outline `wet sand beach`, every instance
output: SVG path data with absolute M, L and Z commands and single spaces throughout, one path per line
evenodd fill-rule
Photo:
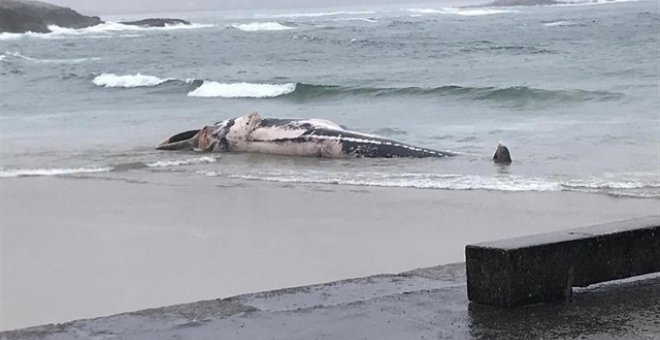
M 660 200 L 613 197 L 607 195 L 569 192 L 521 192 L 432 190 L 328 185 L 295 185 L 242 180 L 178 177 L 176 173 L 151 174 L 148 182 L 126 175 L 122 176 L 5 178 L 1 180 L 2 330 L 94 317 L 147 308 L 377 274 L 402 272 L 410 269 L 463 261 L 464 246 L 470 243 L 563 229 L 660 213 Z

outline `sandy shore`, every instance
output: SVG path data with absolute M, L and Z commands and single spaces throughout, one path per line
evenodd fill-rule
M 383 273 L 394 273 L 416 268 L 462 261 L 465 244 L 574 227 L 660 213 L 660 200 L 615 198 L 598 194 L 421 190 L 323 185 L 288 185 L 203 178 L 178 181 L 175 174 L 162 174 L 147 183 L 106 178 L 22 178 L 1 180 L 0 201 L 2 299 L 0 329 L 5 330 L 47 323 L 99 316 L 146 308 Z

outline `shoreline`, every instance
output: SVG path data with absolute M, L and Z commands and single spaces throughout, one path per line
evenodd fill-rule
M 463 249 L 466 244 L 571 228 L 658 213 L 660 201 L 656 199 L 622 198 L 596 194 L 564 192 L 516 192 L 420 190 L 416 189 L 327 185 L 298 185 L 213 178 L 192 178 L 170 173 L 151 174 L 147 184 L 138 179 L 89 176 L 83 179 L 60 177 L 2 178 L 0 192 L 2 236 L 2 330 L 110 314 L 139 309 L 339 280 L 463 261 Z

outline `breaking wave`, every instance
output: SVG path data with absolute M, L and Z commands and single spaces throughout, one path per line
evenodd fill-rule
M 107 22 L 97 25 L 79 29 L 67 28 L 54 25 L 47 26 L 51 32 L 47 33 L 36 33 L 32 32 L 20 33 L 0 33 L 0 40 L 11 40 L 25 38 L 54 39 L 61 39 L 69 37 L 77 37 L 104 38 L 111 37 L 113 33 L 127 31 L 163 31 L 189 29 L 196 29 L 210 27 L 214 25 L 202 24 L 194 24 L 187 25 L 183 24 L 171 25 L 167 25 L 163 27 L 143 27 L 131 25 L 127 25 L 116 22 Z
M 208 97 L 235 98 L 265 98 L 276 97 L 291 93 L 295 91 L 297 87 L 295 83 L 277 84 L 240 83 L 221 83 L 210 81 L 204 81 L 202 85 L 196 89 L 188 93 L 188 96 L 195 97 Z
M 475 100 L 524 103 L 529 102 L 578 102 L 595 100 L 599 101 L 618 100 L 624 97 L 622 93 L 603 91 L 593 91 L 578 89 L 566 89 L 552 90 L 535 88 L 524 86 L 500 87 L 476 87 L 449 85 L 431 88 L 411 87 L 353 87 L 329 85 L 321 85 L 301 83 L 279 83 L 221 82 L 190 78 L 185 80 L 172 78 L 162 78 L 138 73 L 133 75 L 118 75 L 111 73 L 104 73 L 94 78 L 92 82 L 97 86 L 127 88 L 150 87 L 162 88 L 163 92 L 170 93 L 180 93 L 184 92 L 191 97 L 214 98 L 284 98 L 296 100 L 309 100 L 348 97 L 387 97 L 410 96 L 443 97 L 456 97 Z
M 265 31 L 272 31 L 291 30 L 297 27 L 286 26 L 281 24 L 277 22 L 253 22 L 255 23 L 239 24 L 233 24 L 230 26 L 239 30 L 248 32 Z
M 116 87 L 126 88 L 141 87 L 150 87 L 159 85 L 171 79 L 162 79 L 154 76 L 144 75 L 138 73 L 134 75 L 118 75 L 111 73 L 103 73 L 93 79 L 93 83 L 98 86 L 109 87 L 111 88 Z
M 291 93 L 296 90 L 296 83 L 277 84 L 255 83 L 240 82 L 234 83 L 227 83 L 189 78 L 184 80 L 172 78 L 162 78 L 149 75 L 138 74 L 119 75 L 112 73 L 104 73 L 92 79 L 92 83 L 98 86 L 109 88 L 160 88 L 167 93 L 178 93 L 185 92 L 189 97 L 220 98 L 265 98 L 276 97 Z

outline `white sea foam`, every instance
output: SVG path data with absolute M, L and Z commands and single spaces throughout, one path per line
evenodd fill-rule
M 310 17 L 338 16 L 341 15 L 361 15 L 372 14 L 377 13 L 374 11 L 333 11 L 329 12 L 299 12 L 295 13 L 275 14 L 258 14 L 254 17 L 261 18 L 287 18 Z
M 582 188 L 587 189 L 595 189 L 599 190 L 606 189 L 645 189 L 660 188 L 660 183 L 644 183 L 640 181 L 635 181 L 631 180 L 625 181 L 614 181 L 596 178 L 590 178 L 592 179 L 578 180 L 573 180 L 562 182 L 562 186 L 569 189 L 573 188 L 578 189 Z
M 294 27 L 286 26 L 281 24 L 277 22 L 253 22 L 255 23 L 239 24 L 232 24 L 231 27 L 238 29 L 242 31 L 250 32 L 263 31 L 272 31 L 291 30 L 296 28 Z
M 553 22 L 548 22 L 543 24 L 544 26 L 548 27 L 552 27 L 571 26 L 577 26 L 580 24 L 570 21 L 557 21 Z
M 202 85 L 196 89 L 188 93 L 188 96 L 195 97 L 211 97 L 234 98 L 262 98 L 275 97 L 293 92 L 296 88 L 296 83 L 276 84 L 239 83 L 222 83 L 211 81 L 205 81 Z
M 365 22 L 374 23 L 378 22 L 377 20 L 370 18 L 356 17 L 352 17 L 350 18 L 332 18 L 327 20 L 330 21 L 361 21 Z
M 451 175 L 427 177 L 421 174 L 417 176 L 337 176 L 320 177 L 310 176 L 288 175 L 231 175 L 227 177 L 234 178 L 289 183 L 311 183 L 390 187 L 405 187 L 427 189 L 472 190 L 477 189 L 511 191 L 558 191 L 562 189 L 559 184 L 537 179 L 510 178 L 504 179 L 467 175 Z
M 391 187 L 404 187 L 426 189 L 465 190 L 533 191 L 565 191 L 600 192 L 618 196 L 641 197 L 660 197 L 660 183 L 646 183 L 634 181 L 610 181 L 598 178 L 589 178 L 566 181 L 535 177 L 531 178 L 511 175 L 494 177 L 474 175 L 452 174 L 434 174 L 412 173 L 396 174 L 368 172 L 360 173 L 329 173 L 314 171 L 301 172 L 285 171 L 277 171 L 255 174 L 246 174 L 226 173 L 214 171 L 198 171 L 197 174 L 212 177 L 222 177 L 271 182 L 292 183 L 327 184 Z
M 216 162 L 217 158 L 205 156 L 203 157 L 190 159 L 178 160 L 173 160 L 159 161 L 147 164 L 148 167 L 161 168 L 176 166 L 190 165 L 199 164 L 207 164 Z
M 5 52 L 5 54 L 1 56 L 3 59 L 7 57 L 11 57 L 15 58 L 29 61 L 37 63 L 42 63 L 46 64 L 55 63 L 65 63 L 63 64 L 72 63 L 79 63 L 83 62 L 88 61 L 100 60 L 101 58 L 97 57 L 81 58 L 74 58 L 52 59 L 44 59 L 27 56 L 21 54 L 17 52 Z
M 44 168 L 38 169 L 16 169 L 10 170 L 4 169 L 0 170 L 0 178 L 22 177 L 35 176 L 55 176 L 92 173 L 110 172 L 113 169 L 110 167 L 94 167 L 92 168 L 52 168 L 48 169 Z
M 444 8 L 407 8 L 403 10 L 413 13 L 424 14 L 447 14 L 465 16 L 478 16 L 499 14 L 508 13 L 517 13 L 517 10 L 509 9 L 481 8 L 467 9 L 469 8 L 459 8 L 448 7 Z
M 167 25 L 163 27 L 144 27 L 132 25 L 126 25 L 116 22 L 107 22 L 98 25 L 77 29 L 61 27 L 54 25 L 47 26 L 51 32 L 47 33 L 36 33 L 32 32 L 22 33 L 0 33 L 0 40 L 10 40 L 23 38 L 60 39 L 78 36 L 88 38 L 105 38 L 112 37 L 113 32 L 132 31 L 163 31 L 187 29 L 196 29 L 210 27 L 215 25 L 203 24 L 194 24 L 187 25 L 183 24 L 171 25 Z
M 162 79 L 154 76 L 144 75 L 138 73 L 134 75 L 118 75 L 111 73 L 104 73 L 94 78 L 93 82 L 96 86 L 129 88 L 138 87 L 148 87 L 157 86 L 171 79 Z
M 559 191 L 563 189 L 560 183 L 537 178 L 527 178 L 512 176 L 499 178 L 474 175 L 444 174 L 445 175 L 414 173 L 406 174 L 370 173 L 326 173 L 314 171 L 304 172 L 296 172 L 276 171 L 259 174 L 240 174 L 224 173 L 213 171 L 198 171 L 197 174 L 212 177 L 224 177 L 251 180 L 288 183 L 332 184 L 389 187 L 404 187 L 430 189 L 471 190 L 475 189 L 513 191 Z
M 160 31 L 179 30 L 196 29 L 210 27 L 214 25 L 204 24 L 195 24 L 195 23 L 188 25 L 184 24 L 166 25 L 163 27 L 146 27 L 131 25 L 127 25 L 116 22 L 106 22 L 106 23 L 79 29 L 64 28 L 54 25 L 47 27 L 51 30 L 51 34 L 72 35 L 77 35 L 95 33 L 104 33 L 122 31 Z

